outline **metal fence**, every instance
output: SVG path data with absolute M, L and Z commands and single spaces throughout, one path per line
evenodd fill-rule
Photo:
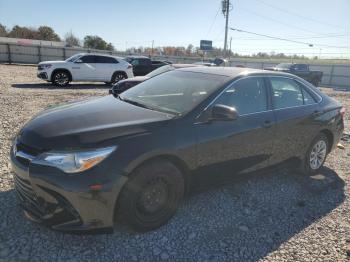
M 22 45 L 10 43 L 0 43 L 0 62 L 5 63 L 17 63 L 36 64 L 42 61 L 63 60 L 77 53 L 83 52 L 88 53 L 90 52 L 120 56 L 124 56 L 127 54 L 123 52 L 119 52 L 100 50 L 94 50 L 81 48 L 59 47 L 48 46 Z M 350 65 L 344 64 L 310 64 L 310 70 L 318 70 L 323 72 L 322 85 L 332 87 L 337 87 L 346 89 L 350 89 Z M 246 67 L 261 69 L 276 65 L 276 62 L 272 62 L 268 60 L 261 60 L 257 61 L 252 59 L 248 60 L 232 59 L 229 63 L 230 66 L 242 65 Z M 153 56 L 154 59 L 170 60 L 175 63 L 192 63 L 197 62 L 201 59 L 197 57 L 162 56 Z

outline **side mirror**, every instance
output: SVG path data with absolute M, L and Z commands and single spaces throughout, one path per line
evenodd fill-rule
M 238 113 L 234 107 L 230 107 L 225 105 L 219 104 L 217 104 L 213 106 L 211 112 L 211 120 L 222 121 L 226 121 L 235 120 L 239 117 Z
M 80 59 L 78 59 L 73 63 L 82 63 L 84 62 Z

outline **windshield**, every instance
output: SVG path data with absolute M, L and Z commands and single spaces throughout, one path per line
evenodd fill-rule
M 81 54 L 78 54 L 74 55 L 64 61 L 68 62 L 73 62 L 78 59 L 78 58 L 82 56 Z
M 173 66 L 169 65 L 164 65 L 166 66 L 159 67 L 158 69 L 154 70 L 148 74 L 146 76 L 150 78 L 163 73 L 169 71 L 174 70 Z
M 290 63 L 281 63 L 277 65 L 276 68 L 289 69 L 291 65 Z
M 121 94 L 120 99 L 134 104 L 155 110 L 181 115 L 190 111 L 228 80 L 228 77 L 219 75 L 207 74 L 193 72 L 172 70 L 174 71 L 164 73 L 139 84 Z

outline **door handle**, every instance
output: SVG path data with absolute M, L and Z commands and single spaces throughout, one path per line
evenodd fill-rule
M 265 120 L 263 123 L 263 127 L 267 128 L 271 127 L 273 123 L 269 120 Z

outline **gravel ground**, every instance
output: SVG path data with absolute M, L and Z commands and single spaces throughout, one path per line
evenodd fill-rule
M 71 89 L 56 89 L 35 78 L 36 68 L 32 66 L 0 65 L 0 139 L 1 143 L 0 152 L 0 261 L 107 261 L 152 261 L 156 260 L 185 261 L 350 261 L 350 169 L 350 142 L 343 141 L 345 150 L 337 149 L 331 153 L 322 172 L 314 177 L 303 177 L 285 168 L 252 175 L 219 184 L 204 185 L 204 190 L 195 190 L 193 194 L 185 200 L 175 217 L 165 226 L 156 231 L 143 234 L 132 234 L 116 229 L 113 234 L 101 235 L 73 235 L 56 232 L 31 222 L 24 217 L 16 199 L 8 153 L 11 139 L 23 124 L 39 111 L 50 105 L 97 95 L 104 95 L 107 91 L 106 85 L 95 84 L 73 84 Z M 350 133 L 350 92 L 336 92 L 329 89 L 322 89 L 339 100 L 347 107 L 346 133 Z

